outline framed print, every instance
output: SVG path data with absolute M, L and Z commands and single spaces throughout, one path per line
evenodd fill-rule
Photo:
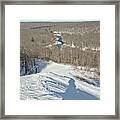
M 118 65 L 119 49 L 119 2 L 115 1 L 43 1 L 25 1 L 7 2 L 2 2 L 2 9 L 1 18 L 2 22 L 1 26 L 1 52 L 2 50 L 1 59 L 1 118 L 6 119 L 79 119 L 107 119 L 111 118 L 119 119 L 119 95 L 118 91 L 119 87 L 119 69 Z

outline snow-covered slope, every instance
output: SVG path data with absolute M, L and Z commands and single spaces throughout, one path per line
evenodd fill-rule
M 74 99 L 89 100 L 94 99 L 92 100 L 99 99 L 100 97 L 99 77 L 96 73 L 79 69 L 75 69 L 74 67 L 70 65 L 60 64 L 50 61 L 48 65 L 44 68 L 42 70 L 40 73 L 30 75 L 22 76 L 20 77 L 21 87 L 20 93 L 21 92 L 20 97 L 22 100 L 29 99 L 46 100 L 53 99 Z M 70 80 L 73 80 L 74 82 L 73 86 L 70 85 Z

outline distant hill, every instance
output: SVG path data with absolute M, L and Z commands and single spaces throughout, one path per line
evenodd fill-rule
M 88 66 L 97 67 L 99 68 L 100 64 L 100 22 L 98 21 L 83 21 L 85 22 L 61 23 L 49 23 L 29 22 L 21 22 L 20 25 L 20 39 L 21 55 L 25 52 L 31 57 L 38 57 L 47 60 L 52 60 L 56 62 L 63 63 L 67 63 L 71 64 Z M 63 51 L 58 50 L 55 46 L 49 48 L 45 47 L 48 46 L 51 44 L 50 40 L 53 36 L 53 32 L 56 31 L 61 32 L 64 39 L 67 47 L 64 46 L 62 50 Z

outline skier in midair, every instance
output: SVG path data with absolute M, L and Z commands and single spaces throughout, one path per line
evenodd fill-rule
M 54 37 L 51 39 L 51 43 L 52 41 L 57 47 L 58 48 L 61 50 L 62 48 L 63 43 L 64 45 L 64 40 L 60 32 L 55 32 L 53 33 Z

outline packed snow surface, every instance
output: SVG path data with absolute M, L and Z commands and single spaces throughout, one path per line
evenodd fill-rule
M 20 89 L 20 99 L 23 100 L 29 99 L 46 100 L 99 100 L 100 98 L 100 85 L 99 74 L 98 76 L 96 72 L 94 72 L 94 68 L 91 70 L 85 70 L 84 67 L 75 67 L 71 65 L 68 65 L 57 63 L 51 61 L 49 62 L 48 62 L 47 66 L 42 69 L 40 73 L 23 76 L 20 77 L 21 86 Z

